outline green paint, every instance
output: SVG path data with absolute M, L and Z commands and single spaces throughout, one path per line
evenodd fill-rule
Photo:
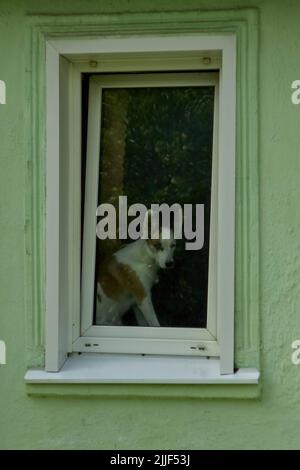
M 273 0 L 139 0 L 125 1 L 72 0 L 72 7 L 67 0 L 38 1 L 2 0 L 0 7 L 0 78 L 7 84 L 7 105 L 0 105 L 0 199 L 1 203 L 0 286 L 1 309 L 0 336 L 7 344 L 7 365 L 0 366 L 0 448 L 283 448 L 299 448 L 300 408 L 299 388 L 300 370 L 290 362 L 292 340 L 300 338 L 299 314 L 300 292 L 298 285 L 300 266 L 300 249 L 299 134 L 300 107 L 291 105 L 290 90 L 292 81 L 300 78 L 299 59 L 300 41 L 298 20 L 300 13 L 300 3 L 296 0 L 284 2 Z M 146 30 L 150 20 L 163 21 L 163 10 L 177 13 L 166 15 L 177 23 L 181 9 L 187 19 L 199 18 L 202 10 L 234 10 L 230 12 L 203 13 L 204 23 L 217 18 L 222 28 L 232 29 L 235 25 L 251 56 L 239 78 L 240 103 L 255 103 L 255 42 L 256 16 L 253 11 L 243 12 L 239 7 L 257 7 L 259 15 L 259 93 L 258 97 L 259 159 L 259 218 L 256 213 L 256 150 L 254 137 L 248 143 L 240 137 L 238 141 L 239 155 L 252 154 L 253 160 L 239 157 L 237 192 L 243 194 L 243 188 L 249 188 L 250 198 L 247 202 L 251 223 L 247 231 L 243 225 L 237 248 L 237 360 L 239 364 L 258 365 L 258 329 L 257 302 L 258 290 L 255 279 L 258 245 L 255 241 L 258 219 L 260 223 L 260 326 L 262 391 L 250 387 L 148 386 L 31 386 L 25 387 L 23 377 L 28 364 L 43 364 L 43 260 L 35 257 L 43 246 L 43 225 L 44 125 L 41 121 L 37 130 L 31 114 L 43 108 L 43 103 L 32 96 L 31 80 L 33 75 L 42 84 L 40 64 L 44 61 L 41 34 L 35 28 L 32 63 L 28 59 L 29 53 L 30 24 L 42 24 L 45 31 L 51 22 L 45 14 L 97 14 L 107 29 L 114 29 L 119 22 L 129 29 L 128 20 L 139 23 L 143 13 L 149 12 L 143 25 Z M 75 18 L 63 19 L 56 15 L 53 30 L 66 30 Z M 239 136 L 256 134 L 256 120 L 254 114 L 247 124 L 248 131 L 239 128 Z M 239 247 L 247 245 L 248 239 L 252 240 L 249 259 L 240 261 L 245 252 Z M 249 327 L 245 323 L 243 310 L 246 305 Z M 80 18 L 83 26 L 92 16 Z M 27 13 L 42 15 L 32 19 Z M 243 18 L 247 18 L 247 27 L 243 26 Z M 30 103 L 41 108 L 29 108 Z M 32 227 L 40 227 L 38 234 Z M 242 211 L 237 216 L 240 224 Z M 250 298 L 243 299 L 245 291 Z

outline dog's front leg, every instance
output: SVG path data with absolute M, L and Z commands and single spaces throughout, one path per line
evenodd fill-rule
M 149 326 L 155 327 L 160 325 L 155 312 L 150 295 L 148 295 L 138 306 L 139 310 L 141 311 Z
M 148 322 L 146 321 L 145 317 L 138 306 L 135 304 L 133 307 L 134 314 L 137 322 L 138 326 L 148 326 Z

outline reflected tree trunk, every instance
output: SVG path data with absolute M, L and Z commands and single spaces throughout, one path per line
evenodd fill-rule
M 124 188 L 124 162 L 126 147 L 127 120 L 128 104 L 129 98 L 127 90 L 106 90 L 103 94 L 103 111 L 102 142 L 100 184 L 100 201 L 103 203 L 110 203 L 115 207 L 117 218 L 117 235 L 118 233 L 118 197 L 123 194 Z M 120 240 L 98 240 L 101 259 L 106 258 L 119 249 L 121 245 Z

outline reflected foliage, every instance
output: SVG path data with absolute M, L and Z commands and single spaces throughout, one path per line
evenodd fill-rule
M 113 94 L 115 98 L 120 94 L 120 107 L 126 100 L 126 109 L 118 109 L 126 127 L 125 138 L 123 133 L 123 154 L 117 157 L 122 160 L 122 183 L 116 192 L 128 196 L 128 205 L 139 202 L 149 207 L 154 203 L 205 204 L 205 244 L 201 251 L 186 251 L 184 247 L 185 240 L 177 241 L 175 256 L 175 269 L 160 272 L 160 282 L 152 289 L 154 306 L 162 326 L 193 327 L 206 327 L 208 269 L 211 175 L 214 102 L 214 87 L 177 87 L 175 88 L 144 88 L 126 89 L 128 99 L 124 100 L 124 90 L 108 90 L 104 92 L 103 121 L 102 133 L 110 132 L 108 103 L 112 101 L 109 95 Z M 136 324 L 130 311 L 124 318 L 124 324 Z M 105 158 L 105 150 L 102 144 L 101 157 Z

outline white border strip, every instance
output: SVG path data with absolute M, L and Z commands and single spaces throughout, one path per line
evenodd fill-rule
M 46 176 L 46 370 L 55 371 L 59 369 L 65 360 L 65 355 L 61 353 L 59 341 L 60 332 L 59 311 L 59 215 L 60 208 L 59 187 L 59 79 L 59 54 L 51 45 L 47 44 L 46 51 L 47 99 L 46 97 L 47 115 L 47 143 Z

